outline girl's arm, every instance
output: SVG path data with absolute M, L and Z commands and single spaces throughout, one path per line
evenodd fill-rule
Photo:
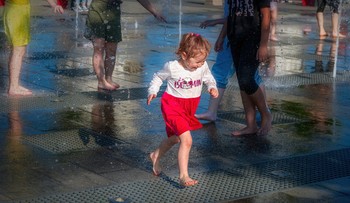
M 217 89 L 216 81 L 211 72 L 207 63 L 206 61 L 203 66 L 204 70 L 202 78 L 203 83 L 207 86 L 208 91 L 209 93 L 211 89 Z
M 261 62 L 266 61 L 268 58 L 268 42 L 270 30 L 270 8 L 268 7 L 264 7 L 260 9 L 261 15 L 262 13 L 261 31 L 261 35 L 260 44 L 257 55 L 257 60 L 259 60 Z
M 153 95 L 155 96 L 151 98 L 155 98 L 160 89 L 160 88 L 163 83 L 163 81 L 167 80 L 170 75 L 169 62 L 168 62 L 164 65 L 163 69 L 159 70 L 158 72 L 154 73 L 153 77 L 149 85 L 148 92 L 148 96 L 149 98 L 152 94 Z

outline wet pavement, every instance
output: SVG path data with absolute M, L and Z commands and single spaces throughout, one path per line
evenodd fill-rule
M 91 66 L 92 45 L 82 37 L 86 15 L 68 10 L 63 16 L 52 15 L 45 2 L 33 2 L 32 23 L 32 39 L 23 65 L 21 83 L 35 91 L 33 97 L 9 98 L 6 94 L 8 80 L 7 59 L 9 50 L 0 27 L 0 150 L 0 202 L 115 202 L 122 199 L 126 202 L 350 202 L 350 86 L 350 47 L 349 38 L 337 40 L 327 38 L 322 40 L 318 39 L 314 7 L 302 7 L 300 1 L 279 4 L 279 15 L 277 31 L 280 41 L 270 43 L 271 67 L 261 67 L 261 73 L 264 77 L 267 91 L 268 102 L 273 115 L 273 128 L 267 136 L 253 136 L 231 137 L 231 132 L 244 126 L 244 115 L 236 80 L 232 78 L 220 106 L 219 119 L 214 123 L 205 123 L 202 129 L 193 132 L 193 146 L 190 157 L 189 170 L 192 176 L 200 181 L 200 185 L 189 188 L 180 188 L 177 178 L 177 146 L 167 153 L 162 162 L 163 172 L 160 177 L 153 177 L 148 154 L 156 148 L 166 134 L 160 110 L 159 96 L 150 106 L 146 106 L 147 88 L 154 72 L 161 68 L 166 61 L 174 59 L 174 52 L 179 39 L 179 33 L 197 32 L 207 37 L 214 45 L 220 26 L 200 30 L 199 25 L 203 20 L 222 17 L 222 7 L 207 5 L 201 0 L 180 2 L 170 1 L 157 1 L 157 7 L 167 14 L 168 24 L 158 23 L 135 1 L 126 1 L 122 4 L 123 32 L 123 42 L 119 43 L 116 67 L 113 78 L 122 86 L 119 90 L 112 92 L 97 91 L 97 82 Z M 197 112 L 204 112 L 208 104 L 209 95 L 204 92 Z M 349 24 L 346 17 L 341 17 L 341 33 L 348 35 Z M 341 15 L 349 16 L 349 4 L 345 4 Z M 215 60 L 215 53 L 211 52 L 208 61 L 211 66 Z M 311 28 L 311 33 L 304 34 L 304 28 Z M 330 12 L 325 12 L 325 19 L 330 19 Z M 330 30 L 330 20 L 326 20 L 326 27 Z

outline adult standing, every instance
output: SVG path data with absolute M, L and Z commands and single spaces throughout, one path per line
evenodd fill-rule
M 117 46 L 120 41 L 122 41 L 121 24 L 121 11 L 120 6 L 122 2 L 121 0 L 92 0 L 87 16 L 85 37 L 91 40 L 93 44 L 93 66 L 98 82 L 98 88 L 106 90 L 114 90 L 120 87 L 117 83 L 113 82 L 112 77 L 114 69 L 116 57 Z M 137 0 L 140 4 L 152 14 L 156 18 L 161 21 L 166 22 L 163 16 L 159 13 L 156 10 L 148 0 Z
M 30 0 L 8 0 L 5 7 L 3 20 L 4 22 L 4 27 L 7 38 L 11 46 L 11 51 L 9 59 L 9 84 L 8 95 L 31 95 L 32 91 L 20 85 L 19 79 L 22 66 L 23 59 L 26 51 L 27 46 L 30 41 Z M 50 5 L 54 10 L 55 13 L 64 13 L 62 6 L 56 4 L 54 0 L 47 0 Z
M 326 31 L 324 27 L 324 11 L 327 4 L 329 6 L 332 13 L 332 32 L 333 33 L 329 34 L 334 38 L 338 37 L 338 32 L 339 34 L 339 37 L 344 38 L 345 36 L 339 33 L 338 22 L 339 22 L 339 12 L 340 0 L 317 0 L 317 6 L 316 17 L 318 25 L 319 31 L 319 35 L 320 37 L 327 36 L 329 35 Z
M 245 112 L 245 116 L 247 125 L 245 128 L 232 132 L 232 135 L 255 134 L 262 135 L 266 135 L 271 128 L 272 116 L 267 105 L 265 96 L 262 89 L 254 78 L 260 62 L 265 62 L 268 58 L 268 42 L 270 30 L 270 0 L 253 0 L 249 1 L 241 0 L 229 0 L 229 15 L 225 25 L 227 29 L 227 36 L 229 40 L 233 59 L 236 70 L 242 101 Z M 258 128 L 256 121 L 256 107 L 260 113 L 262 119 L 260 128 Z

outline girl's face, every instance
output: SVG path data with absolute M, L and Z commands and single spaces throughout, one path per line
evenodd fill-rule
M 191 71 L 194 71 L 200 67 L 205 63 L 207 56 L 207 55 L 202 53 L 198 54 L 194 57 L 192 58 L 188 58 L 187 59 L 186 54 L 185 52 L 182 56 L 182 60 L 184 64 L 183 64 L 185 68 Z

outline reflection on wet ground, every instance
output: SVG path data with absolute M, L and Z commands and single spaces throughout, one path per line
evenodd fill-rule
M 181 30 L 178 16 L 179 10 L 174 2 L 161 1 L 169 12 L 169 24 L 158 24 L 144 11 L 133 10 L 135 2 L 125 2 L 123 39 L 118 48 L 116 69 L 113 77 L 123 87 L 115 92 L 98 91 L 96 79 L 91 66 L 92 47 L 90 42 L 82 37 L 86 15 L 76 15 L 68 10 L 63 18 L 58 16 L 42 17 L 39 11 L 40 6 L 34 7 L 32 42 L 29 46 L 21 80 L 24 84 L 34 90 L 34 97 L 10 98 L 6 96 L 7 78 L 6 58 L 9 51 L 0 31 L 0 74 L 2 78 L 0 85 L 0 150 L 2 163 L 0 167 L 0 201 L 24 199 L 80 191 L 87 197 L 95 191 L 112 190 L 107 196 L 114 195 L 129 183 L 141 180 L 148 184 L 146 188 L 164 190 L 159 186 L 174 188 L 181 198 L 186 195 L 186 191 L 177 191 L 176 182 L 172 178 L 177 172 L 177 159 L 176 148 L 171 150 L 163 161 L 164 173 L 160 180 L 153 177 L 147 155 L 166 136 L 159 105 L 159 96 L 151 106 L 146 106 L 147 86 L 154 72 L 163 66 L 164 62 L 174 58 L 174 51 L 178 41 L 179 32 L 198 32 L 214 43 L 220 27 L 200 29 L 198 24 L 205 19 L 221 17 L 221 7 L 207 6 L 200 2 L 184 2 Z M 193 147 L 190 160 L 190 171 L 201 178 L 220 182 L 220 177 L 230 180 L 248 171 L 253 171 L 266 181 L 272 174 L 281 178 L 290 178 L 292 167 L 280 169 L 278 159 L 282 162 L 288 157 L 311 157 L 307 155 L 337 150 L 347 155 L 350 141 L 349 73 L 349 40 L 344 38 L 338 42 L 338 57 L 335 57 L 336 41 L 330 38 L 318 39 L 316 21 L 313 17 L 314 9 L 286 3 L 280 6 L 278 30 L 280 41 L 270 43 L 269 48 L 272 58 L 259 69 L 266 82 L 268 100 L 273 116 L 273 128 L 268 136 L 262 137 L 256 135 L 232 137 L 230 132 L 244 126 L 244 114 L 236 81 L 233 77 L 220 105 L 219 120 L 214 123 L 205 123 L 203 128 L 193 133 Z M 267 191 L 253 189 L 256 176 L 246 177 L 243 182 L 253 184 L 246 187 L 253 191 L 236 196 L 218 196 L 216 200 L 224 200 L 256 195 Z M 209 95 L 204 92 L 198 111 L 206 111 Z M 313 182 L 301 181 L 294 184 L 268 189 L 275 191 Z M 274 164 L 273 170 L 265 174 L 262 163 Z M 209 187 L 210 183 L 203 180 L 202 189 L 215 190 L 216 186 Z M 333 65 L 337 59 L 337 78 L 332 77 Z M 211 52 L 208 61 L 211 66 L 215 61 L 215 53 Z M 311 33 L 302 33 L 305 26 L 311 26 Z M 347 22 L 342 21 L 342 32 L 346 32 Z M 344 171 L 333 177 L 349 176 Z M 332 157 L 326 160 L 338 161 L 331 155 L 321 155 Z M 326 180 L 329 176 L 314 179 L 320 181 Z M 74 202 L 75 195 L 66 195 L 72 198 L 70 202 Z M 173 4 L 174 10 L 167 4 Z

